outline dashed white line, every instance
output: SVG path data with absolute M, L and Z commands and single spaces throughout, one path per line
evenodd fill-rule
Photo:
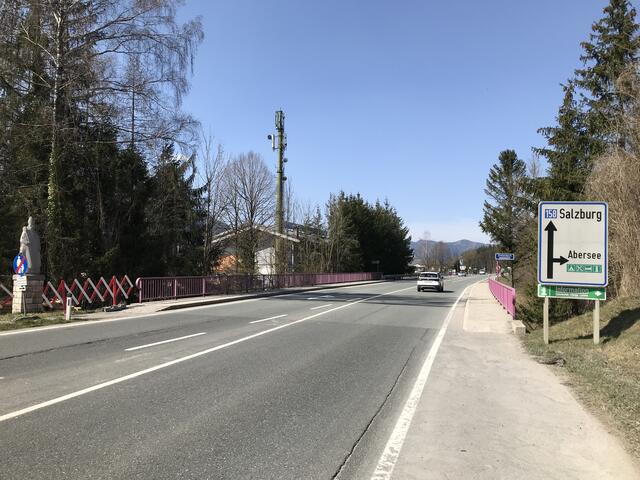
M 345 301 L 347 302 L 353 302 L 361 299 L 361 297 L 357 297 L 359 298 L 355 298 L 347 300 Z
M 129 348 L 124 351 L 133 351 L 141 349 L 158 345 L 164 344 L 181 340 L 198 336 L 206 334 L 206 332 L 202 332 L 193 334 L 161 341 L 148 344 Z
M 249 322 L 251 324 L 263 322 L 270 320 L 273 320 L 285 317 L 289 314 L 281 314 L 283 315 L 279 315 L 263 319 Z
M 245 337 L 176 359 L 136 372 L 79 390 L 68 394 L 15 411 L 0 416 L 0 422 L 15 418 L 25 414 L 81 396 L 107 387 L 113 385 L 154 372 L 219 350 L 292 326 L 326 314 L 332 312 L 355 305 L 356 301 L 348 304 L 344 304 L 325 311 L 313 314 L 301 319 L 265 330 Z M 367 299 L 372 299 L 404 291 L 415 288 L 415 285 L 410 287 L 368 297 Z
M 314 310 L 318 309 L 325 308 L 332 306 L 334 304 L 325 304 L 327 305 L 323 305 L 310 308 L 310 310 Z

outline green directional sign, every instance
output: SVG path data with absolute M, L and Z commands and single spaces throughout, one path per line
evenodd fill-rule
M 606 289 L 603 287 L 573 287 L 554 285 L 542 285 L 538 284 L 538 297 L 562 298 L 571 299 L 596 300 L 606 300 Z

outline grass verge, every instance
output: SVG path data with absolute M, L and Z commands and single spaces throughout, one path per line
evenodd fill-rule
M 565 370 L 568 379 L 583 402 L 602 419 L 617 430 L 626 441 L 629 451 L 640 460 L 640 299 L 619 298 L 601 303 L 601 343 L 594 346 L 592 338 L 592 312 L 587 313 L 554 325 L 550 329 L 550 343 L 547 347 L 543 342 L 541 327 L 525 337 L 524 344 L 533 355 L 545 357 L 561 357 L 566 361 Z
M 64 315 L 60 312 L 42 312 L 44 313 L 22 314 L 0 314 L 0 331 L 10 330 L 23 328 L 44 326 L 56 324 L 71 323 L 80 320 L 76 318 L 69 321 L 65 320 Z

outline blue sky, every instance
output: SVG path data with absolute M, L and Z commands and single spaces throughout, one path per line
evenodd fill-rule
M 265 136 L 273 130 L 275 109 L 285 110 L 289 162 L 286 168 L 296 196 L 304 202 L 324 204 L 332 191 L 360 192 L 369 201 L 388 198 L 405 221 L 415 240 L 428 230 L 432 239 L 450 241 L 465 238 L 486 242 L 487 238 L 479 229 L 487 173 L 502 149 L 514 148 L 525 161 L 531 158 L 531 147 L 544 144 L 536 129 L 553 124 L 562 95 L 560 86 L 579 65 L 580 43 L 588 38 L 591 24 L 601 17 L 606 0 L 463 0 L 458 2 L 417 0 L 211 0 L 190 1 L 180 10 L 180 18 L 203 16 L 205 39 L 197 54 L 191 91 L 184 101 L 184 109 L 194 115 L 230 153 L 256 150 L 273 169 L 276 159 Z

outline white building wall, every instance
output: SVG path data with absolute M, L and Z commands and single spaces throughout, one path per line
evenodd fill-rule
M 267 247 L 267 248 L 256 251 L 256 260 L 258 273 L 264 275 L 268 275 L 275 274 L 275 251 L 274 247 Z

